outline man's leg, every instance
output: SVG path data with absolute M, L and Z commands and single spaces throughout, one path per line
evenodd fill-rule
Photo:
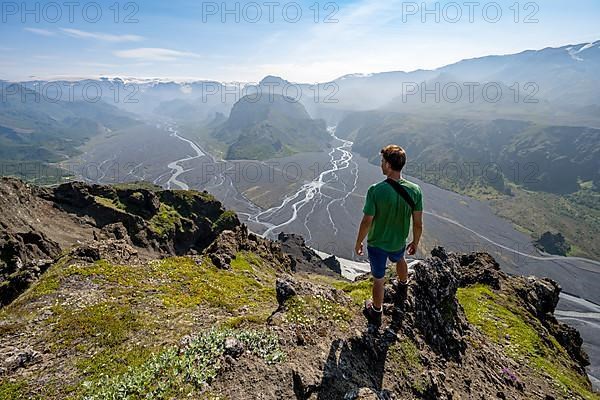
M 400 283 L 406 283 L 408 279 L 408 266 L 406 261 L 404 257 L 402 257 L 396 264 L 396 269 L 398 281 Z
M 372 294 L 373 296 L 373 305 L 376 310 L 377 311 L 381 310 L 384 298 L 384 288 L 385 278 L 380 278 L 382 279 L 374 279 Z

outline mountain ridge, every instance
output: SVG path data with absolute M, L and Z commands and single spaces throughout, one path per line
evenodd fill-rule
M 486 253 L 454 254 L 437 247 L 428 258 L 413 265 L 409 290 L 404 296 L 394 285 L 385 285 L 384 328 L 378 332 L 366 326 L 360 311 L 363 301 L 370 296 L 370 277 L 366 275 L 351 283 L 334 272 L 296 236 L 283 236 L 276 242 L 260 238 L 230 216 L 230 226 L 218 223 L 226 211 L 206 193 L 161 190 L 145 183 L 105 186 L 70 183 L 52 189 L 35 187 L 14 179 L 0 179 L 0 199 L 14 207 L 5 211 L 12 219 L 1 218 L 4 231 L 20 239 L 22 253 L 2 258 L 1 270 L 12 268 L 22 272 L 42 259 L 48 264 L 18 296 L 0 310 L 0 398 L 54 398 L 121 399 L 132 397 L 254 399 L 258 389 L 264 399 L 450 399 L 477 395 L 502 398 L 556 398 L 597 399 L 583 368 L 589 363 L 576 330 L 558 322 L 553 315 L 561 288 L 549 279 L 510 276 L 502 272 L 493 258 Z M 164 233 L 154 246 L 151 240 L 141 241 L 140 230 L 122 223 L 118 229 L 112 220 L 122 213 L 140 216 L 142 226 L 167 204 L 181 216 L 169 226 L 160 223 Z M 215 221 L 207 235 L 194 236 L 203 214 Z M 51 254 L 36 252 L 44 241 L 60 247 L 46 246 Z M 87 226 L 86 231 L 72 232 L 77 223 Z

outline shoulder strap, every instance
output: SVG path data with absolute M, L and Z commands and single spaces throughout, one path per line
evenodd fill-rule
M 384 181 L 394 188 L 397 193 L 403 198 L 410 207 L 412 211 L 413 210 L 415 209 L 416 205 L 412 198 L 410 196 L 406 189 L 396 181 L 390 178 L 389 178 Z

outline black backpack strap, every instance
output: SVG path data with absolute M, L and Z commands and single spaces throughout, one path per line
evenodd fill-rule
M 397 193 L 403 198 L 413 211 L 414 211 L 416 205 L 412 198 L 411 198 L 409 194 L 403 186 L 395 180 L 388 178 L 385 182 L 392 186 Z

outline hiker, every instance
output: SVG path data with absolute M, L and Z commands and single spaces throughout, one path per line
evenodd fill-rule
M 387 179 L 371 186 L 368 190 L 363 211 L 364 215 L 359 228 L 355 251 L 360 256 L 364 255 L 363 242 L 368 233 L 367 250 L 371 271 L 374 281 L 372 293 L 372 299 L 365 303 L 364 313 L 369 323 L 377 327 L 381 326 L 386 266 L 388 258 L 396 264 L 397 282 L 397 290 L 406 296 L 408 281 L 408 266 L 404 257 L 405 253 L 412 256 L 416 253 L 423 228 L 422 217 L 423 203 L 421 190 L 419 186 L 402 178 L 402 170 L 406 163 L 406 152 L 398 145 L 389 145 L 381 150 L 381 169 Z M 406 246 L 412 216 L 413 223 L 413 240 Z

